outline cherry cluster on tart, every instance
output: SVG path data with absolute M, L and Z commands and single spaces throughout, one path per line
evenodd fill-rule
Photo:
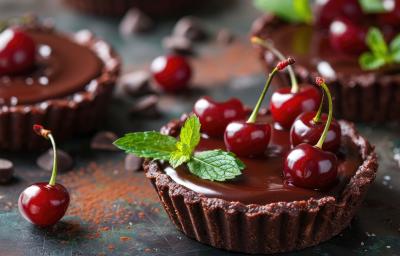
M 34 136 L 31 128 L 34 123 L 42 123 L 55 131 L 55 136 L 61 141 L 77 133 L 87 132 L 93 130 L 102 118 L 120 70 L 120 60 L 109 44 L 95 37 L 90 31 L 84 30 L 71 34 L 59 32 L 51 25 L 43 23 L 35 18 L 20 24 L 12 24 L 1 33 L 0 38 L 2 45 L 0 56 L 0 150 L 30 150 L 43 146 L 43 142 Z
M 297 77 L 303 82 L 309 83 L 317 74 L 323 75 L 331 86 L 332 93 L 335 101 L 335 107 L 334 111 L 337 116 L 347 120 L 369 122 L 400 121 L 400 92 L 398 71 L 400 60 L 397 46 L 400 21 L 400 1 L 384 1 L 389 11 L 377 13 L 368 13 L 362 8 L 360 3 L 367 1 L 350 0 L 329 0 L 327 1 L 317 1 L 313 8 L 314 20 L 308 23 L 290 22 L 274 14 L 262 16 L 254 22 L 251 31 L 252 35 L 268 41 L 284 54 L 291 54 L 298 62 L 294 69 Z M 276 59 L 268 48 L 261 46 L 259 50 L 261 62 L 268 69 L 273 66 Z M 387 46 L 378 45 L 374 46 L 375 42 L 368 38 L 374 36 L 380 40 L 386 40 Z M 371 59 L 372 54 L 380 54 L 385 57 Z M 391 56 L 386 55 L 391 51 L 397 51 Z M 365 62 L 369 65 L 364 67 L 361 62 Z M 377 29 L 382 35 L 377 36 Z
M 279 106 L 279 111 L 274 113 L 260 108 L 274 74 L 295 62 L 291 57 L 278 63 L 269 75 L 267 82 L 252 113 L 237 99 L 231 99 L 224 102 L 217 102 L 209 97 L 200 98 L 195 104 L 191 115 L 183 115 L 180 120 L 174 120 L 162 127 L 160 136 L 181 140 L 177 144 L 177 148 L 184 148 L 181 141 L 188 137 L 188 123 L 194 123 L 193 119 L 198 119 L 201 126 L 201 134 L 193 155 L 205 152 L 218 151 L 238 159 L 231 165 L 242 170 L 241 174 L 224 179 L 207 174 L 200 175 L 191 160 L 185 159 L 179 163 L 154 155 L 155 159 L 164 159 L 156 161 L 146 160 L 143 166 L 147 175 L 156 190 L 165 209 L 173 223 L 186 235 L 198 241 L 215 247 L 233 251 L 249 253 L 273 253 L 297 250 L 318 244 L 331 238 L 339 233 L 348 225 L 355 214 L 376 174 L 377 168 L 377 159 L 373 148 L 366 139 L 359 135 L 352 124 L 346 121 L 336 121 L 333 117 L 332 100 L 329 89 L 322 78 L 317 78 L 316 83 L 322 88 L 329 105 L 329 114 L 322 113 L 323 97 L 315 86 L 317 99 L 310 104 L 310 94 L 294 96 L 290 105 Z M 137 139 L 138 134 L 129 134 L 124 137 L 135 137 L 136 143 L 117 141 L 116 145 L 128 152 L 151 158 L 149 154 L 154 148 L 144 146 L 151 134 L 145 133 L 140 144 Z M 303 91 L 302 86 L 295 85 L 293 90 Z M 278 102 L 271 100 L 270 109 Z M 210 164 L 218 165 L 220 160 L 216 160 Z M 278 114 L 285 113 L 284 117 Z

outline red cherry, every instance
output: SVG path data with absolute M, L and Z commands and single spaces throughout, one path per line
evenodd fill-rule
M 70 198 L 68 192 L 65 187 L 60 184 L 50 185 L 46 182 L 33 184 L 24 190 L 19 197 L 18 203 L 19 211 L 25 219 L 36 225 L 44 227 L 53 225 L 63 217 L 69 205 Z
M 385 25 L 398 26 L 400 23 L 400 1 L 392 0 L 386 0 L 385 2 L 386 6 L 389 11 L 384 13 L 378 14 L 378 21 L 381 25 Z
M 315 87 L 308 85 L 302 85 L 297 93 L 292 93 L 290 88 L 282 88 L 276 91 L 272 94 L 270 106 L 271 113 L 274 121 L 284 128 L 289 129 L 293 123 L 297 116 L 304 112 L 312 111 L 316 111 L 321 101 L 321 96 L 319 91 Z
M 332 22 L 330 26 L 329 37 L 330 43 L 333 48 L 338 51 L 350 54 L 359 54 L 365 51 L 367 48 L 365 41 L 366 33 L 367 33 L 366 29 L 352 23 L 350 20 L 341 18 L 342 19 L 337 19 Z
M 210 136 L 215 137 L 222 137 L 226 127 L 231 121 L 244 119 L 246 115 L 246 112 L 242 103 L 239 99 L 233 98 L 228 100 L 224 102 L 218 102 L 214 101 L 211 97 L 206 96 L 199 99 L 194 105 L 193 111 L 199 118 L 201 124 L 201 128 L 202 132 Z
M 16 28 L 10 28 L 3 31 L 0 35 L 0 75 L 15 74 L 31 69 L 34 63 L 36 48 L 35 43 L 30 36 L 20 29 Z
M 315 21 L 317 25 L 323 28 L 328 28 L 333 20 L 339 17 L 343 17 L 348 18 L 356 22 L 363 22 L 364 15 L 358 0 L 317 0 L 315 4 L 316 15 Z
M 254 157 L 263 155 L 267 148 L 270 140 L 271 134 L 271 129 L 270 124 L 262 123 L 247 123 L 244 121 L 234 121 L 229 124 L 226 128 L 224 136 L 224 141 L 228 151 L 232 152 L 239 156 L 248 157 Z
M 181 90 L 187 86 L 192 74 L 192 70 L 190 65 L 185 57 L 177 55 L 168 55 L 166 56 L 160 56 L 154 59 L 152 63 L 150 68 L 154 78 L 159 86 L 165 91 L 170 92 L 175 92 Z
M 325 189 L 332 185 L 336 181 L 338 170 L 336 155 L 328 151 L 324 151 L 318 147 L 308 144 L 303 143 L 290 150 L 285 160 L 283 171 L 285 181 L 290 184 L 300 187 L 312 189 Z
M 325 126 L 328 116 L 327 114 L 322 114 L 320 122 L 316 122 L 313 120 L 317 112 L 306 112 L 297 117 L 291 128 L 290 133 L 290 137 L 292 146 L 296 146 L 302 143 L 306 143 L 308 144 L 315 145 L 318 141 L 321 136 Z M 341 140 L 341 130 L 340 126 L 337 121 L 333 119 L 328 131 L 327 136 L 323 145 L 322 149 L 327 151 L 336 152 L 339 148 Z

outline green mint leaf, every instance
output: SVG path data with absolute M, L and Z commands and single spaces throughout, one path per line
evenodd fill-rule
M 362 54 L 359 59 L 359 63 L 362 69 L 365 70 L 372 70 L 377 69 L 385 65 L 386 64 L 386 60 L 384 57 L 380 57 L 376 56 L 371 53 L 367 52 Z
M 187 162 L 191 159 L 191 155 L 181 154 L 183 153 L 179 151 L 175 151 L 171 153 L 169 161 L 170 165 L 174 168 L 175 168 L 181 165 L 186 162 Z
M 391 57 L 394 62 L 399 63 L 400 63 L 400 49 L 397 50 L 391 53 Z
M 366 42 L 369 47 L 374 55 L 379 56 L 384 56 L 388 54 L 388 47 L 384 39 L 383 35 L 379 29 L 375 27 L 371 27 L 368 31 L 366 38 Z
M 139 157 L 156 159 L 159 160 L 169 160 L 171 153 L 175 151 L 176 149 L 177 140 L 171 136 L 163 135 L 158 132 L 152 131 L 144 132 L 129 133 L 124 136 L 113 143 L 114 145 L 123 150 L 127 153 L 132 153 Z
M 189 153 L 191 154 L 200 141 L 200 122 L 198 117 L 194 115 L 191 115 L 185 122 L 180 132 L 180 142 L 188 146 L 187 150 L 191 152 Z
M 383 4 L 383 1 L 381 0 L 359 0 L 359 2 L 363 11 L 367 13 L 379 13 L 386 12 L 389 10 L 386 10 Z
M 191 173 L 203 179 L 214 181 L 224 181 L 230 179 L 232 179 L 241 174 L 241 170 L 245 168 L 244 164 L 239 160 L 235 158 L 233 154 L 220 150 L 212 150 L 200 152 L 195 154 L 187 164 L 189 169 Z
M 391 42 L 389 47 L 390 47 L 391 52 L 395 52 L 400 51 L 400 34 L 398 34 Z
M 259 9 L 263 11 L 270 12 L 289 22 L 300 22 L 311 23 L 312 19 L 312 14 L 310 2 L 309 0 L 254 0 L 254 5 Z

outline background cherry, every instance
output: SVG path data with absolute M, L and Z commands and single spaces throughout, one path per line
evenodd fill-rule
M 51 226 L 60 220 L 64 215 L 69 205 L 70 199 L 68 191 L 63 185 L 56 183 L 57 169 L 57 158 L 56 145 L 53 137 L 50 131 L 45 129 L 39 125 L 35 125 L 34 129 L 36 133 L 45 138 L 50 140 L 53 147 L 53 153 L 54 157 L 53 162 L 53 171 L 49 183 L 44 182 L 32 184 L 21 193 L 18 202 L 18 207 L 21 214 L 25 219 L 34 224 L 42 227 Z
M 351 22 L 350 19 L 340 18 L 336 19 L 331 23 L 329 31 L 329 38 L 331 46 L 336 50 L 342 52 L 350 54 L 359 54 L 365 51 L 367 48 L 365 41 L 367 30 L 364 28 Z
M 20 73 L 28 70 L 33 67 L 35 60 L 36 48 L 35 43 L 31 37 L 25 32 L 18 28 L 9 28 L 0 33 L 0 75 L 10 75 Z
M 284 163 L 283 174 L 286 183 L 300 187 L 312 189 L 325 189 L 335 183 L 338 171 L 338 164 L 336 155 L 328 151 L 323 150 L 322 147 L 326 138 L 332 119 L 332 101 L 329 89 L 322 78 L 316 78 L 317 84 L 323 88 L 328 98 L 329 108 L 328 120 L 327 120 L 322 134 L 315 146 L 305 143 L 300 144 L 289 151 Z
M 358 0 L 317 0 L 315 4 L 315 23 L 319 26 L 323 28 L 328 28 L 333 20 L 339 17 L 343 17 L 351 19 L 356 22 L 363 22 L 364 15 Z
M 294 59 L 288 58 L 287 60 L 279 62 L 269 75 L 267 81 L 252 113 L 247 121 L 235 121 L 230 123 L 226 128 L 224 135 L 224 140 L 227 150 L 234 153 L 239 156 L 248 157 L 254 157 L 263 155 L 267 148 L 271 137 L 271 128 L 269 123 L 256 123 L 259 110 L 274 76 L 277 72 L 294 63 Z
M 199 118 L 201 124 L 201 128 L 202 132 L 210 136 L 215 137 L 222 137 L 224 133 L 226 127 L 231 121 L 244 119 L 246 116 L 246 112 L 242 103 L 238 98 L 232 98 L 224 102 L 218 102 L 214 101 L 211 97 L 206 96 L 199 99 L 194 105 L 193 111 Z
M 192 70 L 190 65 L 186 58 L 182 56 L 178 55 L 168 55 L 164 56 L 160 56 L 154 59 L 152 63 L 150 68 L 154 78 L 157 83 L 162 90 L 169 92 L 174 92 L 178 91 L 187 87 L 192 75 Z
M 291 128 L 290 132 L 290 136 L 291 144 L 293 147 L 303 143 L 314 145 L 317 143 L 323 132 L 326 123 L 328 118 L 326 114 L 322 113 L 323 103 L 322 99 L 318 111 L 307 112 L 303 113 L 297 117 Z M 326 138 L 322 147 L 322 149 L 327 151 L 336 152 L 339 148 L 341 140 L 341 130 L 340 126 L 335 119 L 332 119 Z

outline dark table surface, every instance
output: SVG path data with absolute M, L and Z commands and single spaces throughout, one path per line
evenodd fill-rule
M 60 175 L 59 180 L 70 190 L 72 197 L 71 205 L 66 217 L 51 229 L 39 229 L 28 223 L 19 215 L 16 204 L 19 193 L 32 182 L 47 180 L 51 173 L 39 169 L 35 164 L 36 158 L 41 152 L 22 154 L 0 152 L 0 157 L 13 160 L 16 168 L 16 176 L 11 184 L 0 186 L 0 255 L 230 255 L 230 253 L 197 243 L 176 230 L 159 203 L 156 195 L 142 172 L 126 172 L 123 165 L 124 154 L 120 152 L 100 152 L 89 149 L 90 135 L 78 137 L 59 146 L 75 158 L 75 169 Z M 251 5 L 250 1 L 231 1 L 231 5 L 222 10 L 199 14 L 209 30 L 214 34 L 221 28 L 228 28 L 239 36 L 236 42 L 226 48 L 212 42 L 197 45 L 196 50 L 198 54 L 192 61 L 196 72 L 192 90 L 176 96 L 162 95 L 158 104 L 162 114 L 159 118 L 131 117 L 128 113 L 129 107 L 135 99 L 126 97 L 117 91 L 102 129 L 111 130 L 120 135 L 128 131 L 155 130 L 172 118 L 178 117 L 182 112 L 189 111 L 194 101 L 201 95 L 209 94 L 219 99 L 223 99 L 233 95 L 241 98 L 248 104 L 252 104 L 257 96 L 255 92 L 264 84 L 260 66 L 246 38 L 251 23 L 259 14 Z M 370 126 L 358 124 L 359 130 L 376 146 L 380 164 L 378 176 L 361 208 L 349 227 L 338 236 L 318 246 L 287 255 L 400 255 L 400 146 L 399 127 L 395 125 L 378 125 Z M 0 18 L 7 18 L 31 11 L 43 17 L 52 17 L 58 28 L 71 31 L 87 28 L 109 41 L 123 57 L 125 72 L 147 67 L 152 58 L 164 53 L 159 40 L 170 33 L 175 21 L 166 21 L 159 24 L 154 32 L 141 36 L 121 37 L 118 32 L 118 19 L 99 18 L 80 15 L 65 8 L 60 2 L 51 0 L 33 1 L 2 0 L 0 4 Z

